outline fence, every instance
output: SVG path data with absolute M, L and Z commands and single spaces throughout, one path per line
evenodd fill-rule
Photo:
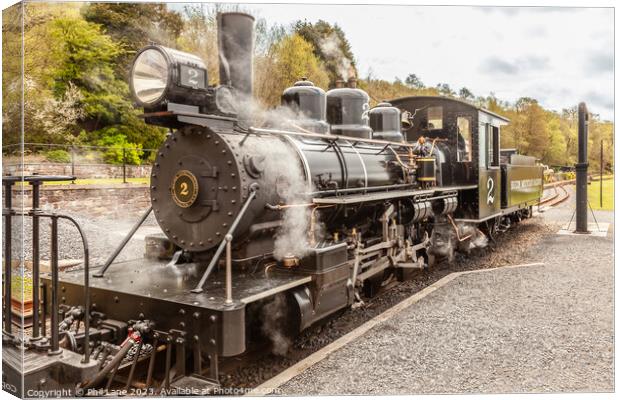
M 124 184 L 129 178 L 146 178 L 150 175 L 151 165 L 157 150 L 131 147 L 52 144 L 38 143 L 25 143 L 2 146 L 4 175 L 31 175 L 35 174 L 44 175 L 70 175 L 82 179 L 102 179 L 109 178 L 118 179 L 122 178 Z M 24 157 L 22 161 L 21 155 L 22 148 Z

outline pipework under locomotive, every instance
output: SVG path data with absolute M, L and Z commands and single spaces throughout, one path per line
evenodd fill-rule
M 304 78 L 283 92 L 279 108 L 263 111 L 252 98 L 253 17 L 242 13 L 222 13 L 218 15 L 219 85 L 210 85 L 205 64 L 199 57 L 157 45 L 147 46 L 138 52 L 131 69 L 130 88 L 137 105 L 143 108 L 146 123 L 170 128 L 153 164 L 150 186 L 151 207 L 90 282 L 91 315 L 95 347 L 120 355 L 113 361 L 142 363 L 140 341 L 153 340 L 148 357 L 155 358 L 159 344 L 165 343 L 167 361 L 161 385 L 218 385 L 218 359 L 242 354 L 254 343 L 266 339 L 260 329 L 266 305 L 277 303 L 281 310 L 279 339 L 293 335 L 337 311 L 376 294 L 387 279 L 404 280 L 459 251 L 469 252 L 518 220 L 528 217 L 542 195 L 542 167 L 531 157 L 515 156 L 507 163 L 499 163 L 500 126 L 510 122 L 504 117 L 455 99 L 440 97 L 410 97 L 381 102 L 371 109 L 369 95 L 351 78 L 326 92 Z M 146 258 L 114 263 L 116 256 L 152 210 L 163 233 L 146 237 Z M 84 303 L 83 272 L 60 275 L 63 308 Z M 82 386 L 95 387 L 115 368 L 107 361 Z M 81 352 L 80 335 L 72 351 Z M 49 294 L 54 279 L 44 279 Z M 139 337 L 127 342 L 127 334 Z M 169 365 L 174 353 L 175 367 Z

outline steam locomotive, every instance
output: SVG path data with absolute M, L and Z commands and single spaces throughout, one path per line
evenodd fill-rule
M 69 356 L 48 366 L 45 386 L 61 386 L 78 382 L 82 389 L 99 387 L 118 378 L 130 388 L 141 376 L 143 387 L 215 387 L 218 383 L 218 359 L 243 354 L 253 342 L 269 334 L 262 328 L 265 318 L 276 318 L 285 336 L 299 332 L 335 312 L 376 294 L 386 279 L 410 279 L 414 273 L 492 240 L 496 233 L 532 214 L 532 206 L 539 202 L 543 188 L 543 170 L 534 158 L 516 154 L 500 157 L 500 127 L 510 122 L 500 115 L 453 98 L 417 96 L 394 99 L 369 107 L 369 97 L 352 78 L 327 92 L 303 78 L 282 93 L 280 108 L 262 111 L 252 98 L 253 17 L 240 13 L 218 14 L 220 85 L 210 86 L 204 62 L 196 56 L 154 44 L 139 51 L 131 68 L 130 88 L 137 105 L 144 109 L 145 122 L 171 129 L 153 163 L 150 187 L 152 211 L 163 232 L 146 238 L 146 253 L 143 259 L 108 264 L 90 281 L 90 316 L 75 311 L 84 301 L 83 272 L 60 274 L 63 316 L 75 312 L 76 320 L 89 318 L 94 367 L 88 369 Z M 84 334 L 76 329 L 73 348 L 64 351 L 83 352 Z M 43 278 L 47 295 L 52 292 L 52 277 Z M 38 369 L 26 381 L 35 384 L 43 373 Z M 276 316 L 270 310 L 275 301 L 279 308 Z

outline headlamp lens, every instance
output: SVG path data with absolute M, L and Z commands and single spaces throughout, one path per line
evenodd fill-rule
M 168 81 L 168 64 L 163 54 L 159 51 L 155 49 L 147 49 L 138 56 L 134 64 L 132 72 L 132 81 L 135 97 L 141 102 L 147 104 L 154 103 L 160 99 L 166 89 Z

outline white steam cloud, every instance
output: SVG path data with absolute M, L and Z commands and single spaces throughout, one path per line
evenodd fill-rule
M 291 344 L 291 340 L 283 333 L 283 327 L 287 324 L 283 323 L 286 321 L 286 299 L 284 294 L 280 293 L 273 297 L 271 301 L 261 308 L 262 320 L 261 330 L 264 335 L 268 337 L 272 344 L 272 352 L 276 355 L 282 356 L 286 355 Z
M 342 41 L 334 31 L 329 36 L 320 40 L 319 45 L 324 55 L 331 60 L 336 61 L 337 65 L 337 72 L 340 77 L 345 80 L 355 75 L 351 60 L 345 56 L 341 49 Z
M 451 223 L 442 217 L 441 223 L 435 223 L 431 237 L 431 252 L 436 255 L 442 257 L 447 258 L 449 263 L 453 261 L 455 252 L 457 250 L 464 253 L 468 253 L 477 248 L 482 248 L 486 247 L 488 243 L 488 239 L 485 234 L 480 231 L 475 224 L 460 222 L 456 223 L 456 228 L 458 231 L 458 235 Z
M 282 224 L 275 237 L 274 250 L 274 256 L 278 261 L 288 256 L 292 256 L 300 258 L 308 254 L 310 247 L 309 233 L 311 216 L 312 212 L 310 207 L 306 206 L 310 200 L 307 194 L 309 186 L 304 176 L 299 160 L 290 151 L 282 154 L 266 154 L 268 161 L 265 171 L 265 175 L 276 177 L 276 189 L 281 198 L 281 204 L 288 205 L 293 205 L 293 207 L 285 208 L 282 214 Z

